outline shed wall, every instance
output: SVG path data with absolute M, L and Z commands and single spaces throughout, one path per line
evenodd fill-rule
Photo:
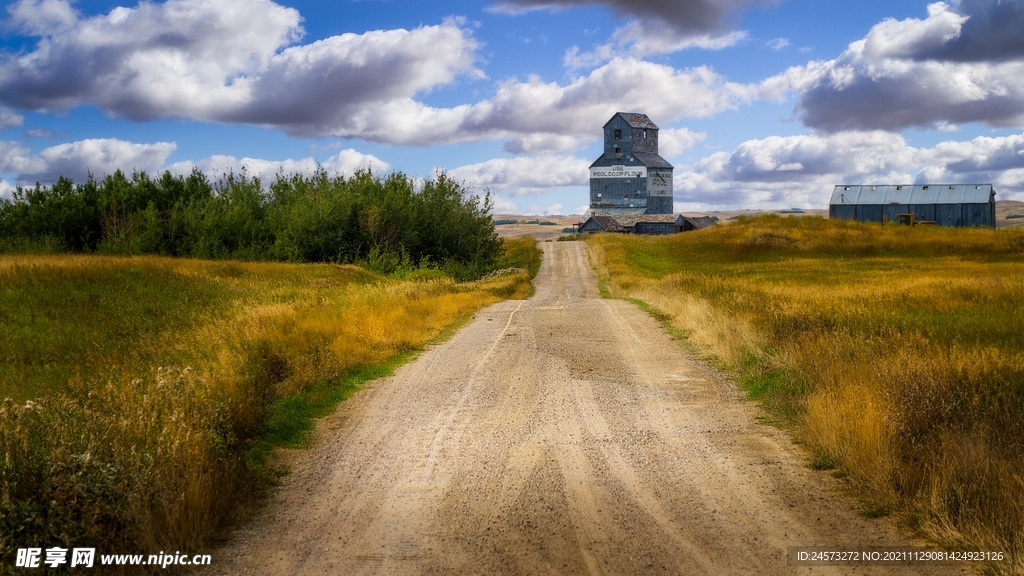
M 637 222 L 634 226 L 633 233 L 640 234 L 661 235 L 668 234 L 672 234 L 676 232 L 674 222 Z
M 857 220 L 857 209 L 856 205 L 838 205 L 832 204 L 829 209 L 829 219 L 838 219 Z
M 953 226 L 955 227 L 962 226 L 962 206 L 959 204 L 940 204 L 935 206 L 935 212 L 936 216 L 935 220 L 938 226 Z
M 883 222 L 897 222 L 897 214 L 905 214 L 911 212 L 909 205 L 903 204 L 888 204 L 883 206 Z
M 830 205 L 829 218 L 857 220 L 864 222 L 895 222 L 898 214 L 914 213 L 916 221 L 936 222 L 936 225 L 951 227 L 995 226 L 994 204 L 919 204 L 851 205 Z
M 935 206 L 934 204 L 916 204 L 909 207 L 914 214 L 915 220 L 922 221 L 936 221 L 935 217 L 936 213 Z
M 856 205 L 856 220 L 863 221 L 882 223 L 883 210 L 881 205 Z
M 990 205 L 986 204 L 975 204 L 964 204 L 962 208 L 962 217 L 964 226 L 993 226 L 995 221 L 994 214 L 994 205 Z

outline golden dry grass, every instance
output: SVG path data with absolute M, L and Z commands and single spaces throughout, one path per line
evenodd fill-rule
M 740 221 L 737 225 L 663 238 L 601 235 L 588 240 L 607 289 L 617 296 L 637 298 L 667 316 L 698 350 L 736 373 L 752 397 L 760 401 L 771 419 L 789 428 L 810 450 L 813 465 L 846 477 L 869 515 L 894 513 L 899 520 L 946 547 L 1024 551 L 1024 383 L 1024 231 L 903 228 L 804 218 L 767 217 Z
M 456 283 L 445 277 L 422 280 L 401 280 L 376 275 L 354 266 L 227 262 L 148 257 L 56 256 L 0 256 L 0 398 L 7 397 L 0 406 L 0 555 L 11 558 L 15 547 L 95 546 L 102 552 L 196 550 L 256 494 L 274 471 L 262 467 L 267 434 L 308 416 L 302 411 L 320 413 L 345 394 L 340 378 L 419 350 L 456 321 L 501 298 L 528 295 L 530 274 L 524 270 L 470 283 Z M 286 401 L 314 389 L 318 406 Z M 519 252 L 535 251 L 532 240 L 522 240 Z

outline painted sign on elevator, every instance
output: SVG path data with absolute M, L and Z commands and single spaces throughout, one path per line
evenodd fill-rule
M 590 178 L 647 178 L 647 168 L 644 166 L 631 166 L 616 165 L 605 167 L 590 167 Z

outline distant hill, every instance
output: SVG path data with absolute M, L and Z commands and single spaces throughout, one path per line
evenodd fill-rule
M 996 220 L 998 228 L 1011 228 L 1024 227 L 1024 201 L 996 201 Z

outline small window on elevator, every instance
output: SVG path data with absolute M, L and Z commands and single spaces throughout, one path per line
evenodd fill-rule
M 614 132 L 614 138 L 616 141 L 621 140 L 622 134 L 622 130 L 620 129 L 615 129 Z

